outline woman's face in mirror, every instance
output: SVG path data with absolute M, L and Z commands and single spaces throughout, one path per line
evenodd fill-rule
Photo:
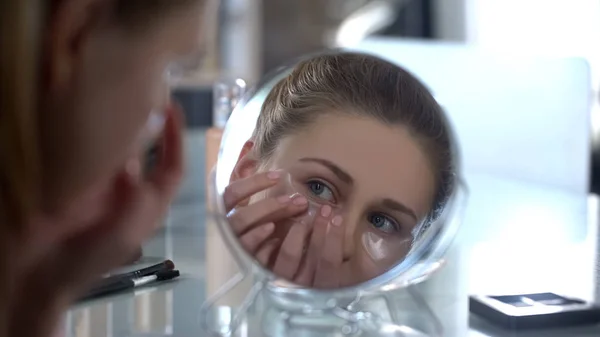
M 252 136 L 243 148 L 223 196 L 228 221 L 243 248 L 260 263 L 281 278 L 302 286 L 329 289 L 356 285 L 380 275 L 404 260 L 444 207 L 452 190 L 454 161 L 450 133 L 442 109 L 419 81 L 403 69 L 373 56 L 343 52 L 316 56 L 298 63 L 288 76 L 274 85 L 265 99 Z
M 332 212 L 342 220 L 338 237 L 325 235 L 329 241 L 323 249 L 341 246 L 340 286 L 350 286 L 366 281 L 380 275 L 401 261 L 406 255 L 411 246 L 415 229 L 430 211 L 436 186 L 433 171 L 419 144 L 404 127 L 391 127 L 373 119 L 352 117 L 334 113 L 321 116 L 311 125 L 298 132 L 281 139 L 271 158 L 265 163 L 257 163 L 261 170 L 282 170 L 290 174 L 295 191 L 305 196 L 312 206 L 329 206 Z M 294 221 L 280 221 L 275 224 L 274 238 L 285 241 L 286 236 L 293 235 Z M 301 234 L 309 236 L 319 230 L 306 223 L 310 229 Z M 305 246 L 310 246 L 310 238 L 297 238 L 298 242 L 305 240 Z M 251 199 L 253 204 L 270 193 L 268 193 Z

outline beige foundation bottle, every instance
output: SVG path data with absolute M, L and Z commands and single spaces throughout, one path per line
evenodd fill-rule
M 233 110 L 246 91 L 246 82 L 241 79 L 226 79 L 215 82 L 213 89 L 213 125 L 206 133 L 206 156 L 205 160 L 206 170 L 206 195 L 209 196 L 209 187 L 211 183 L 211 173 L 216 165 L 218 159 L 221 141 L 226 124 Z
M 213 295 L 230 279 L 239 271 L 237 265 L 227 249 L 227 246 L 219 234 L 217 227 L 223 224 L 216 222 L 214 217 L 210 216 L 213 211 L 211 208 L 211 197 L 212 172 L 218 160 L 221 142 L 225 126 L 233 110 L 242 97 L 246 89 L 245 81 L 238 79 L 232 80 L 222 80 L 215 83 L 213 90 L 213 127 L 208 130 L 206 134 L 206 207 L 207 211 L 206 244 L 206 268 L 207 272 L 206 283 L 206 288 L 207 296 Z M 234 294 L 234 298 L 242 297 L 243 293 Z

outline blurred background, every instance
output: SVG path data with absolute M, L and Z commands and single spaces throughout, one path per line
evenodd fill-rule
M 204 112 L 212 109 L 211 87 L 214 80 L 223 75 L 243 78 L 250 84 L 256 82 L 263 74 L 303 54 L 333 47 L 351 47 L 370 37 L 386 37 L 411 41 L 449 42 L 473 46 L 507 55 L 534 55 L 558 57 L 582 57 L 591 65 L 592 97 L 598 97 L 600 78 L 600 1 L 594 0 L 353 0 L 316 0 L 294 1 L 262 0 L 224 0 L 220 2 L 219 15 L 211 24 L 210 33 L 216 33 L 215 38 L 210 40 L 210 56 L 199 76 L 190 79 L 177 94 L 190 107 L 188 120 L 191 127 L 211 127 L 212 116 Z M 600 123 L 596 105 L 592 114 L 593 155 L 590 185 L 590 191 L 600 191 Z

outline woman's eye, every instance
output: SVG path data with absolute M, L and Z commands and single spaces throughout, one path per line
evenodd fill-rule
M 376 229 L 388 234 L 394 234 L 400 231 L 400 227 L 397 222 L 384 215 L 378 213 L 374 213 L 368 216 L 368 220 Z
M 334 202 L 335 198 L 332 189 L 323 183 L 318 181 L 311 181 L 307 183 L 307 186 L 311 193 L 316 196 L 329 202 Z

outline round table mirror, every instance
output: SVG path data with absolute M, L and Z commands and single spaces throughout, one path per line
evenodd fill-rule
M 456 140 L 445 113 L 424 85 L 406 69 L 372 55 L 342 51 L 328 51 L 299 59 L 269 75 L 243 98 L 232 114 L 226 128 L 214 177 L 214 206 L 221 233 L 240 264 L 282 305 L 297 306 L 305 312 L 327 308 L 348 310 L 356 298 L 409 286 L 425 279 L 443 265 L 445 253 L 456 234 L 465 200 L 466 190 L 460 175 Z

